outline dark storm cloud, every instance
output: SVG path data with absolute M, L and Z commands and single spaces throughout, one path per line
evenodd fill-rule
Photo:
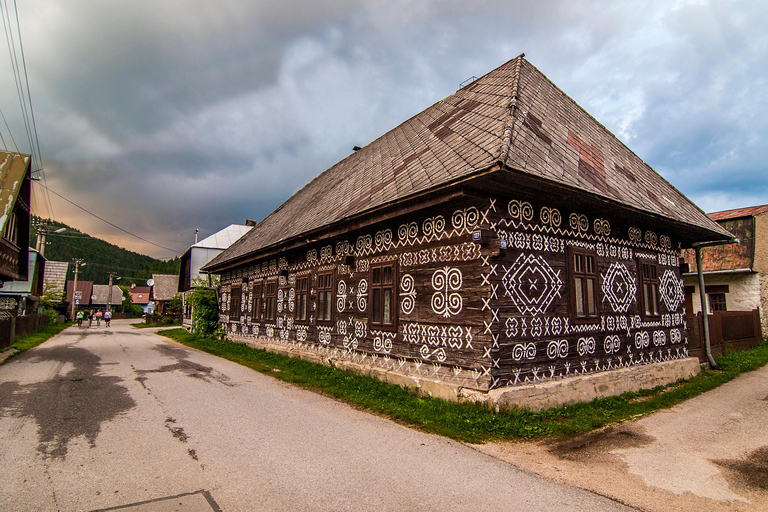
M 152 1 L 117 2 L 36 0 L 19 7 L 49 185 L 79 204 L 90 205 L 121 226 L 166 244 L 188 245 L 195 227 L 205 236 L 232 223 L 262 218 L 323 170 L 436 101 L 455 91 L 464 79 L 483 74 L 521 53 L 682 191 L 708 211 L 768 202 L 762 148 L 768 127 L 763 119 L 768 45 L 763 27 L 768 24 L 766 10 L 759 1 L 606 1 L 568 0 L 541 2 L 489 0 L 473 2 L 443 0 L 251 2 Z M 109 228 L 62 203 L 56 216 L 96 235 L 111 235 Z M 174 255 L 139 244 L 135 248 L 165 257 Z M 0 77 L 2 91 L 12 91 L 12 83 Z

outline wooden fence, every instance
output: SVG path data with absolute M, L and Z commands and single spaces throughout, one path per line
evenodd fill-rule
M 16 338 L 25 334 L 34 333 L 39 331 L 49 323 L 49 317 L 45 315 L 27 315 L 15 317 L 5 320 L 0 320 L 0 349 L 6 348 L 13 344 Z
M 716 311 L 708 315 L 711 351 L 714 356 L 722 355 L 725 350 L 730 350 L 734 351 L 745 350 L 754 346 L 762 340 L 762 335 L 759 310 L 755 309 L 751 311 Z M 686 316 L 687 324 L 687 335 L 690 355 L 698 357 L 701 362 L 706 362 L 706 355 L 704 347 L 703 328 L 703 319 L 701 313 Z

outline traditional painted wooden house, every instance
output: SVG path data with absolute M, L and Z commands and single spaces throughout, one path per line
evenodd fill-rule
M 483 392 L 502 387 L 539 383 L 687 358 L 679 251 L 695 242 L 731 239 L 731 235 L 707 216 L 552 83 L 521 55 L 430 107 L 320 174 L 203 269 L 221 274 L 221 321 L 231 339 L 278 349 L 281 345 L 319 360 L 347 367 L 352 365 L 393 382 Z
M 30 195 L 31 191 L 29 170 L 30 164 L 30 155 L 0 151 L 0 282 L 27 279 L 30 231 Z

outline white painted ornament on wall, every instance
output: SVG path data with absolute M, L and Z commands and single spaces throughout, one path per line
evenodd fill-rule
M 660 288 L 659 292 L 664 303 L 670 312 L 675 312 L 683 301 L 684 297 L 683 284 L 682 280 L 678 280 L 674 271 L 667 269 L 662 275 L 660 282 Z
M 413 312 L 415 305 L 416 292 L 415 289 L 415 283 L 413 277 L 409 274 L 404 274 L 401 278 L 400 286 L 401 308 L 402 314 L 409 315 Z
M 554 300 L 559 297 L 563 283 L 560 277 L 560 271 L 554 271 L 547 261 L 539 255 L 521 253 L 509 269 L 504 267 L 505 273 L 502 279 L 506 295 L 513 299 L 513 303 L 521 313 L 529 315 L 539 315 L 545 312 Z
M 624 263 L 614 262 L 610 266 L 603 278 L 602 284 L 603 300 L 608 302 L 612 309 L 616 313 L 626 313 L 631 305 L 636 299 L 637 286 L 635 281 Z
M 445 267 L 434 272 L 432 278 L 432 286 L 435 291 L 432 296 L 431 305 L 433 312 L 446 318 L 460 314 L 463 307 L 463 300 L 459 292 L 462 286 L 462 274 L 460 270 L 456 268 Z

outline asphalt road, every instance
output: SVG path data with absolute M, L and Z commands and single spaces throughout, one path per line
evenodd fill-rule
M 593 493 L 551 481 L 456 442 L 419 432 L 309 391 L 303 390 L 209 355 L 188 349 L 147 331 L 134 329 L 125 321 L 114 321 L 112 328 L 69 328 L 52 340 L 0 366 L 0 510 L 190 510 L 194 511 L 325 510 L 511 511 L 516 510 L 630 510 L 622 505 Z

